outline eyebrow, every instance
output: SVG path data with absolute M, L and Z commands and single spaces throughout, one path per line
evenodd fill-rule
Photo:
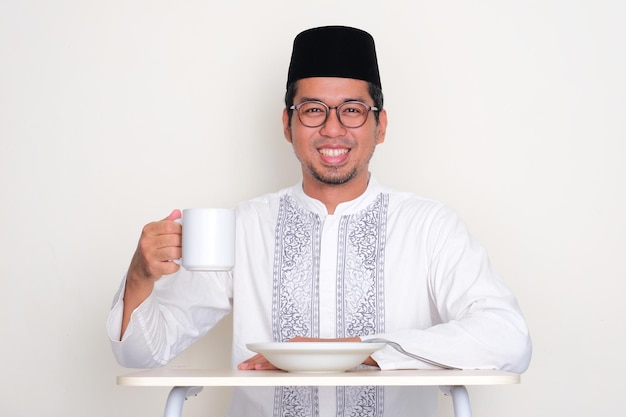
M 325 101 L 319 98 L 313 97 L 308 97 L 304 96 L 306 97 L 301 97 L 298 103 L 300 103 L 308 101 L 316 101 L 321 102 L 327 104 Z M 367 104 L 366 99 L 362 97 L 360 98 L 345 98 L 340 104 L 353 101 L 361 102 Z

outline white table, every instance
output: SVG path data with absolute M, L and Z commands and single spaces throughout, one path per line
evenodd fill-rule
M 118 385 L 130 386 L 173 387 L 166 402 L 164 417 L 181 417 L 185 399 L 200 392 L 202 387 L 257 386 L 425 386 L 438 386 L 445 392 L 452 396 L 455 417 L 471 417 L 470 401 L 466 386 L 479 385 L 499 385 L 519 383 L 521 377 L 517 374 L 490 370 L 394 370 L 390 371 L 370 370 L 359 370 L 337 373 L 290 373 L 282 371 L 201 370 L 203 369 L 161 368 L 134 372 L 116 377 Z

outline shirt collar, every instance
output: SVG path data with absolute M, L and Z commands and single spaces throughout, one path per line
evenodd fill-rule
M 338 216 L 345 215 L 349 215 L 358 212 L 368 206 L 383 189 L 378 183 L 374 177 L 370 175 L 367 188 L 361 195 L 352 200 L 341 203 L 337 206 L 334 215 Z M 324 216 L 328 215 L 325 205 L 320 201 L 307 195 L 303 190 L 302 180 L 291 188 L 291 193 L 295 200 L 304 208 L 319 215 Z

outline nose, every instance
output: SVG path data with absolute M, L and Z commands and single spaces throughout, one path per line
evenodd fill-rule
M 320 129 L 320 133 L 325 136 L 332 137 L 341 136 L 345 134 L 345 128 L 340 122 L 336 108 L 329 109 L 327 120 Z

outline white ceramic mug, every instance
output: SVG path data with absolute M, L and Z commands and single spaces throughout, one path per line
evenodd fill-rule
M 235 215 L 234 210 L 221 208 L 194 208 L 183 210 L 182 225 L 182 258 L 181 263 L 184 268 L 191 271 L 226 271 L 233 268 L 235 260 Z

